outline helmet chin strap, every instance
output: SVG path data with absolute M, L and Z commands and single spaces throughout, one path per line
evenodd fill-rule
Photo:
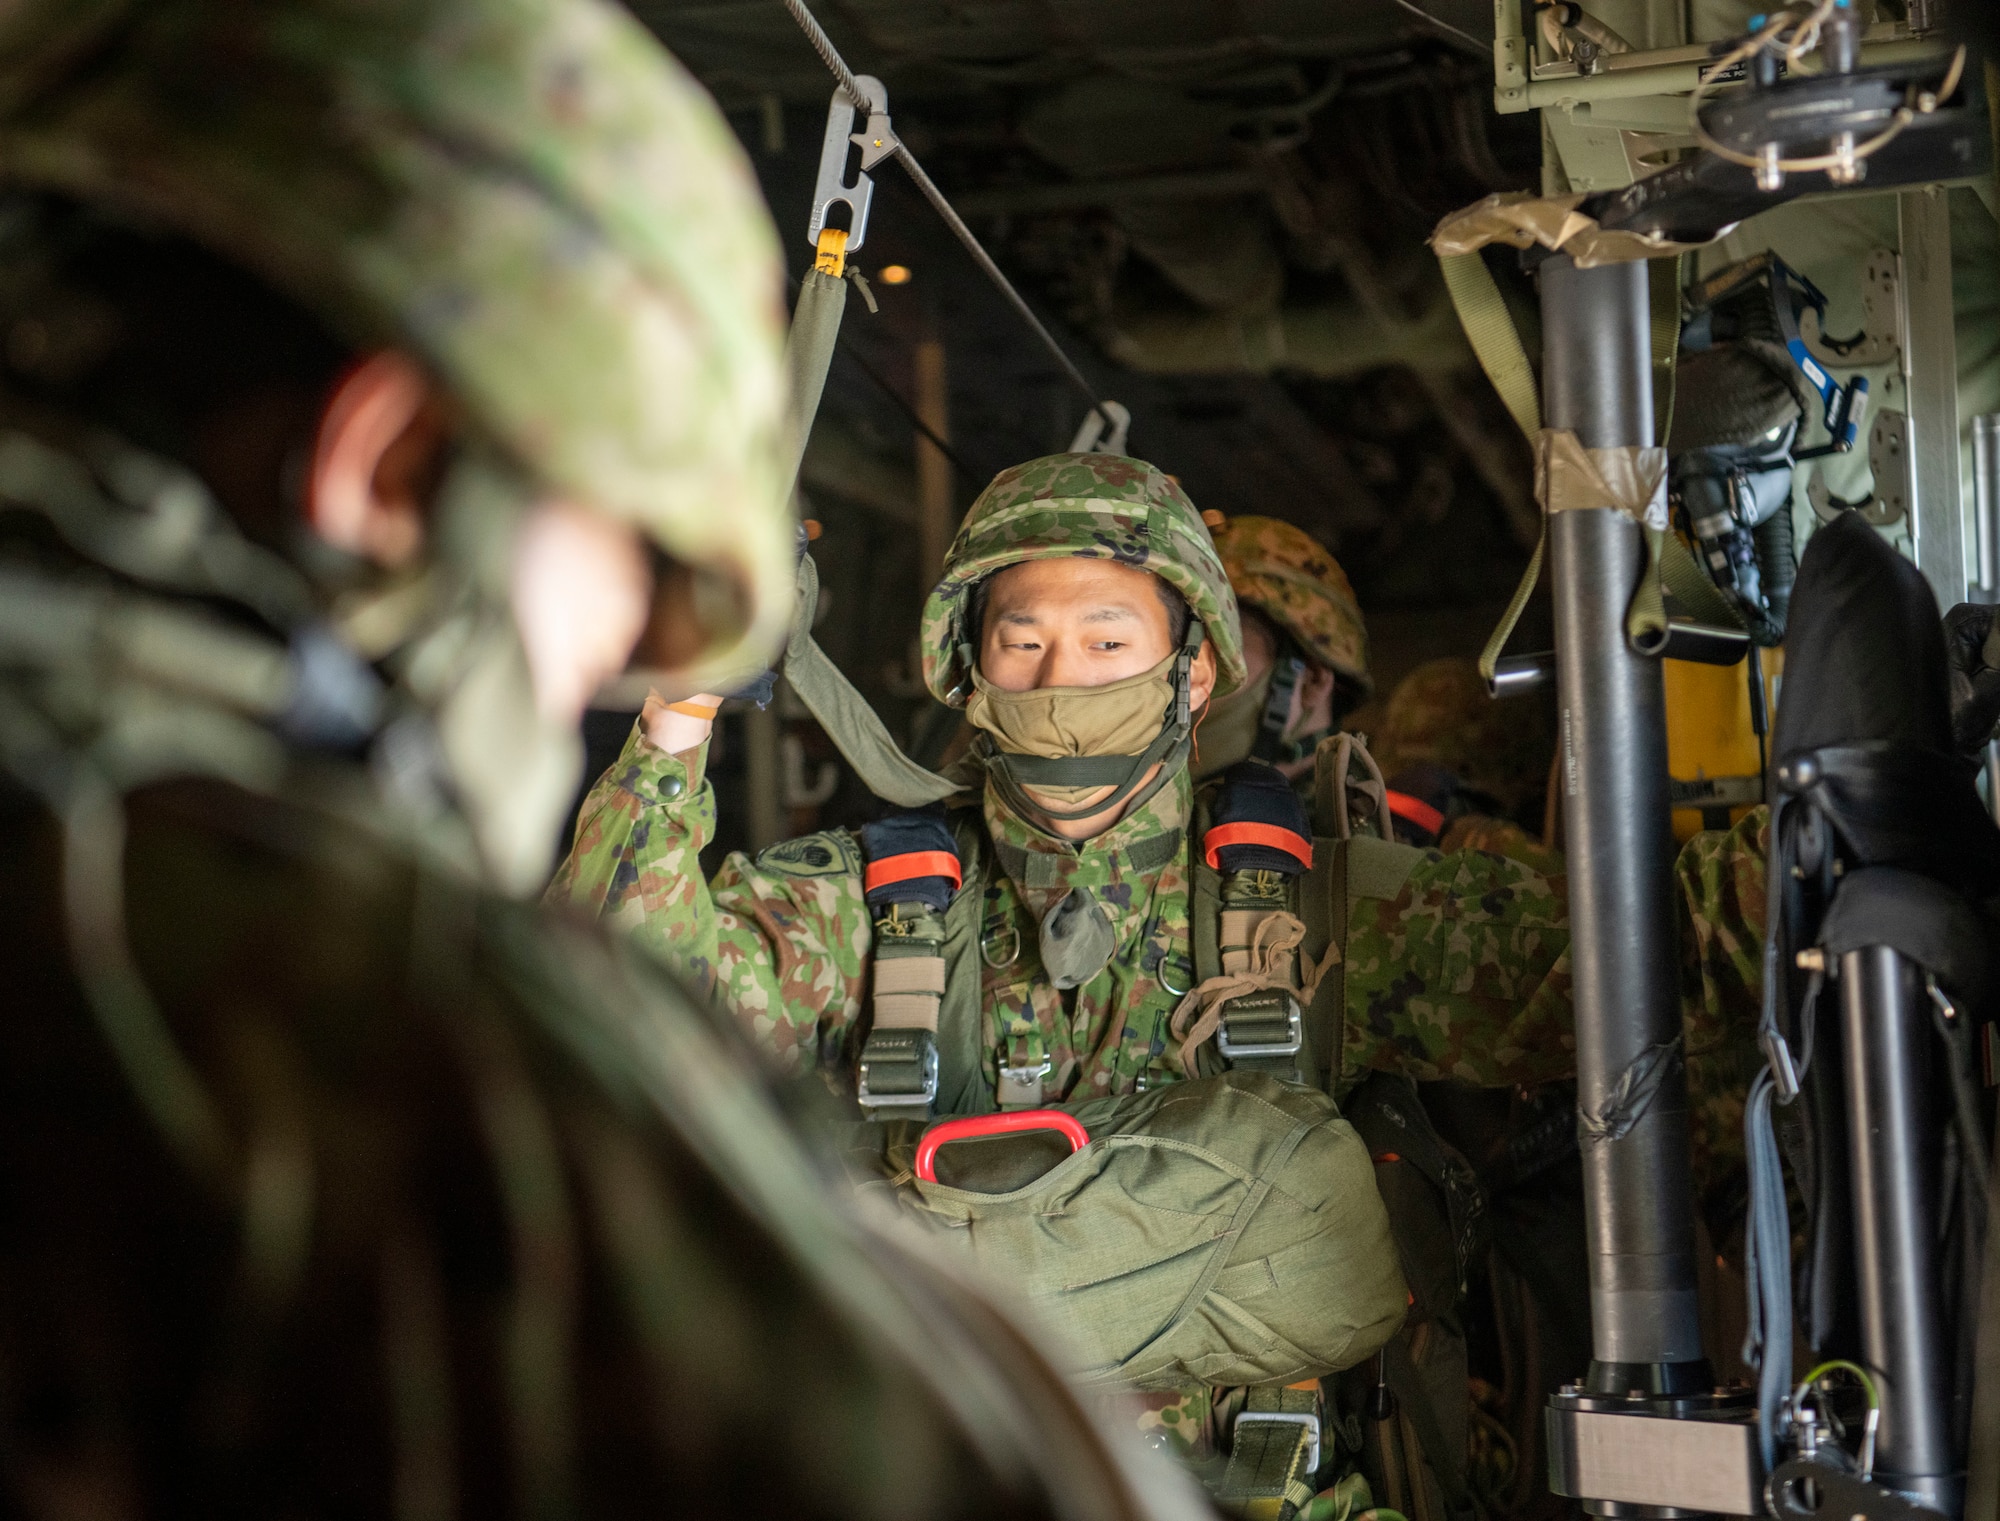
M 1303 659 L 1295 653 L 1285 653 L 1277 659 L 1267 700 L 1260 717 L 1259 728 L 1251 753 L 1257 759 L 1269 762 L 1296 759 L 1296 746 L 1287 741 L 1286 732 L 1291 722 L 1293 698 L 1306 667 Z
M 1137 755 L 1044 757 L 1001 751 L 989 735 L 981 734 L 979 752 L 1003 800 L 1019 814 L 1048 823 L 1071 823 L 1097 817 L 1114 809 L 1128 809 L 1147 802 L 1177 771 L 1189 754 L 1192 731 L 1191 668 L 1205 637 L 1201 622 L 1191 619 L 1173 668 L 1174 702 L 1155 739 Z M 1028 797 L 1026 787 L 1103 787 L 1115 788 L 1109 797 L 1068 809 L 1051 808 Z M 1147 781 L 1147 773 L 1157 765 L 1159 773 Z

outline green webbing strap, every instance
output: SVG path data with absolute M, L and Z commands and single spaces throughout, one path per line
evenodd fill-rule
M 1650 341 L 1653 366 L 1654 436 L 1662 447 L 1669 443 L 1674 412 L 1678 346 L 1681 321 L 1681 293 L 1685 255 L 1677 255 L 1673 258 L 1649 261 Z
M 1538 456 L 1543 428 L 1536 380 L 1501 294 L 1477 251 L 1440 257 L 1447 288 L 1476 358 Z M 1657 654 L 1664 646 L 1669 628 L 1663 595 L 1669 590 L 1696 620 L 1740 629 L 1743 623 L 1670 529 L 1642 528 L 1647 548 L 1647 567 L 1629 605 L 1626 622 L 1627 640 L 1636 651 Z M 1671 426 L 1673 356 L 1678 346 L 1678 258 L 1670 281 L 1656 275 L 1652 283 L 1651 324 L 1656 379 L 1663 364 L 1667 371 L 1665 424 Z M 1547 506 L 1544 502 L 1541 531 L 1527 567 L 1501 619 L 1480 654 L 1479 671 L 1490 683 L 1499 659 L 1540 577 L 1547 532 Z M 1673 304 L 1669 321 L 1662 286 L 1671 291 Z M 1661 389 L 1655 384 L 1656 422 Z
M 806 554 L 800 561 L 793 629 L 783 663 L 784 674 L 791 687 L 874 794 L 900 807 L 922 807 L 964 790 L 960 784 L 912 762 L 895 743 L 876 712 L 817 645 L 810 634 L 817 603 L 817 574 L 813 560 Z
M 920 807 L 962 791 L 959 785 L 912 762 L 896 744 L 875 712 L 810 636 L 817 608 L 817 571 L 810 555 L 800 558 L 793 626 L 781 667 L 790 686 L 874 794 L 900 807 Z M 786 346 L 786 366 L 792 393 L 795 454 L 791 471 L 794 485 L 823 392 L 844 311 L 847 286 L 842 278 L 814 269 L 804 275 Z
M 1313 1498 L 1311 1475 L 1305 1468 L 1317 1434 L 1317 1396 L 1315 1390 L 1261 1387 L 1249 1390 L 1246 1406 L 1233 1428 L 1230 1456 L 1216 1495 L 1218 1503 L 1250 1521 L 1276 1521 L 1295 1514 Z
M 792 397 L 795 454 L 791 474 L 794 485 L 822 395 L 837 341 L 848 288 L 843 278 L 814 269 L 804 275 L 787 341 L 785 359 Z
M 975 811 L 963 810 L 952 820 L 961 866 L 961 886 L 946 909 L 943 953 L 946 963 L 945 990 L 941 998 L 936 1042 L 941 1075 L 935 1112 L 941 1115 L 983 1114 L 997 1108 L 995 1092 L 985 1077 L 986 1024 L 982 1004 L 982 967 L 979 949 L 989 868 L 984 823 Z
M 1466 336 L 1481 367 L 1532 448 L 1542 431 L 1539 387 L 1511 315 L 1498 288 L 1479 251 L 1440 256 L 1440 264 L 1447 289 Z M 1539 580 L 1546 538 L 1546 515 L 1529 561 L 1506 609 L 1479 656 L 1479 671 L 1490 683 L 1500 656 Z
M 1532 445 L 1542 428 L 1539 388 L 1514 323 L 1498 287 L 1479 252 L 1440 256 L 1445 283 L 1475 356 L 1512 417 Z
M 1345 1022 L 1345 963 L 1348 928 L 1347 854 L 1351 843 L 1316 832 L 1312 864 L 1301 883 L 1301 916 L 1307 926 L 1307 938 L 1300 950 L 1316 962 L 1337 945 L 1340 955 L 1325 972 L 1305 1013 L 1306 1051 L 1311 1058 L 1313 1084 L 1332 1095 L 1341 1075 Z

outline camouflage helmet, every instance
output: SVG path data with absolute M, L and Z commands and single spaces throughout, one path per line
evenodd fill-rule
M 757 667 L 783 639 L 795 575 L 787 499 L 780 262 L 774 233 L 742 153 L 715 104 L 625 10 L 604 0 L 259 0 L 23 0 L 0 17 L 0 180 L 109 205 L 207 244 L 303 302 L 357 346 L 399 345 L 430 366 L 463 406 L 469 430 L 507 455 L 540 489 L 632 524 L 693 573 L 703 637 L 690 679 Z
M 1345 572 L 1331 553 L 1300 528 L 1275 518 L 1251 515 L 1225 518 L 1209 513 L 1216 548 L 1240 605 L 1257 609 L 1296 641 L 1307 658 L 1330 669 L 1365 696 L 1374 690 L 1368 662 L 1368 638 L 1364 619 Z
M 975 586 L 999 569 L 1033 560 L 1067 557 L 1105 557 L 1154 573 L 1183 595 L 1216 655 L 1218 696 L 1236 688 L 1245 678 L 1236 600 L 1200 513 L 1173 479 L 1145 461 L 1109 454 L 1071 453 L 1047 456 L 1001 471 L 973 503 L 947 554 L 943 575 L 924 605 L 921 640 L 926 684 L 939 701 L 962 706 L 971 673 L 965 669 L 960 647 L 977 637 L 962 625 Z
M 1382 733 L 1371 748 L 1384 774 L 1391 777 L 1414 764 L 1434 764 L 1453 774 L 1466 789 L 1485 794 L 1513 814 L 1545 789 L 1551 744 L 1541 706 L 1528 702 L 1496 703 L 1472 658 L 1445 657 L 1420 664 L 1399 682 L 1389 698 Z

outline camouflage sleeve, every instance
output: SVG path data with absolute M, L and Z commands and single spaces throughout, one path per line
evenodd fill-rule
M 1428 854 L 1394 899 L 1360 899 L 1350 907 L 1342 1087 L 1374 1067 L 1401 1070 L 1420 1080 L 1447 1079 L 1486 1086 L 1538 1083 L 1575 1075 L 1565 879 L 1495 855 L 1469 851 L 1456 855 Z M 1740 1212 L 1744 1096 L 1760 1060 L 1754 1039 L 1761 998 L 1768 812 L 1760 807 L 1729 831 L 1698 834 L 1682 849 L 1676 864 L 1680 975 L 1695 1182 L 1712 1226 Z
M 1561 851 L 1547 849 L 1533 836 L 1513 822 L 1484 815 L 1465 815 L 1451 821 L 1438 841 L 1438 849 L 1447 854 L 1472 850 L 1505 856 L 1523 863 L 1547 875 L 1564 875 L 1565 865 Z
M 1755 1042 L 1762 992 L 1762 949 L 1767 916 L 1766 880 L 1769 810 L 1759 806 L 1730 830 L 1698 833 L 1684 845 L 1675 866 L 1680 915 L 1680 956 L 1695 1183 L 1712 1228 L 1726 1234 L 1728 1220 L 1740 1211 L 1744 1161 L 1743 1120 L 1746 1091 L 1762 1059 Z
M 717 922 L 698 856 L 715 831 L 715 799 L 704 772 L 708 745 L 674 756 L 652 745 L 637 722 L 622 752 L 590 790 L 580 808 L 574 842 L 545 895 L 547 902 L 579 907 L 616 926 L 640 944 L 676 966 L 703 988 L 711 987 L 717 952 Z
M 865 975 L 872 951 L 872 921 L 863 896 L 863 864 L 858 846 L 847 830 L 837 830 L 781 842 L 753 859 L 739 852 L 728 857 L 713 882 L 717 939 L 716 984 L 747 1025 L 758 1045 L 775 1054 L 785 1071 L 840 1066 L 846 1036 L 859 1017 Z
M 1482 1086 L 1540 1083 L 1574 1074 L 1566 880 L 1501 856 L 1475 851 L 1451 854 L 1429 851 L 1394 898 L 1358 898 L 1349 905 L 1341 1091 L 1370 1069 L 1400 1070 L 1419 1080 L 1447 1079 Z
M 575 843 L 547 892 L 548 901 L 582 907 L 612 924 L 706 988 L 720 991 L 758 1041 L 788 1069 L 811 1068 L 822 1052 L 835 1053 L 860 1012 L 863 979 L 872 944 L 872 924 L 863 898 L 860 851 L 851 837 L 841 830 L 780 843 L 752 859 L 737 853 L 727 858 L 711 885 L 702 875 L 698 857 L 715 832 L 715 798 L 705 774 L 707 746 L 676 756 L 659 750 L 637 725 L 620 756 L 591 789 L 580 811 Z

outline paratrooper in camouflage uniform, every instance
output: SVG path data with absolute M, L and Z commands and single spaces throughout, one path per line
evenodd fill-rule
M 754 1037 L 795 1071 L 847 1066 L 864 1008 L 874 941 L 856 838 L 838 829 L 727 860 L 711 883 L 693 868 L 714 822 L 703 746 L 671 755 L 651 744 L 642 725 L 584 802 L 576 843 L 550 894 L 594 910 L 670 960 L 693 965 L 741 1015 Z M 982 940 L 989 1079 L 1003 1062 L 1039 1054 L 1051 1061 L 1050 1097 L 1124 1093 L 1183 1076 L 1166 1023 L 1190 984 L 1188 842 L 1160 864 L 1134 866 L 1151 843 L 1186 831 L 1193 789 L 1184 772 L 1095 839 L 1060 841 L 1006 805 L 990 786 L 973 796 L 1002 869 L 988 876 Z M 1371 1069 L 1484 1086 L 1535 1084 L 1573 1073 L 1565 881 L 1492 854 L 1428 852 L 1394 898 L 1354 903 L 1343 952 L 1346 1004 L 1337 1093 Z M 1003 567 L 1035 557 L 1105 557 L 1158 572 L 1188 594 L 1195 616 L 1209 620 L 1225 693 L 1241 673 L 1233 596 L 1199 517 L 1175 483 L 1138 462 L 1095 456 L 1054 456 L 1003 472 L 972 507 L 926 609 L 923 630 L 927 681 L 940 700 L 963 700 L 963 648 L 979 634 L 961 626 L 973 586 Z M 1039 918 L 1073 886 L 1092 892 L 1112 920 L 1116 949 L 1101 971 L 1070 993 L 1059 993 L 1036 960 Z M 1748 1042 L 1755 1004 L 1710 1006 L 1691 999 L 1687 1014 L 1700 1048 Z
M 1494 700 L 1472 658 L 1449 656 L 1426 661 L 1402 677 L 1389 697 L 1382 729 L 1372 748 L 1387 777 L 1433 778 L 1440 795 L 1433 799 L 1446 819 L 1437 845 L 1444 850 L 1475 849 L 1509 855 L 1546 871 L 1561 871 L 1560 853 L 1547 850 L 1519 824 L 1520 817 L 1538 809 L 1545 792 L 1551 746 L 1542 712 L 1532 699 Z
M 852 1217 L 790 1133 L 734 1023 L 696 1001 L 654 960 L 519 901 L 540 886 L 578 762 L 575 722 L 591 682 L 621 664 L 645 612 L 648 545 L 717 596 L 660 600 L 662 664 L 691 688 L 761 664 L 788 620 L 778 251 L 748 169 L 718 111 L 623 9 L 589 0 L 30 1 L 0 29 L 0 906 L 0 1196 L 0 1492 L 17 1515 L 797 1514 L 898 1517 L 1189 1514 L 1176 1489 L 1122 1458 L 1023 1339 L 956 1279 Z M 615 592 L 638 609 L 629 627 L 597 615 Z M 631 586 L 565 569 L 632 570 Z

